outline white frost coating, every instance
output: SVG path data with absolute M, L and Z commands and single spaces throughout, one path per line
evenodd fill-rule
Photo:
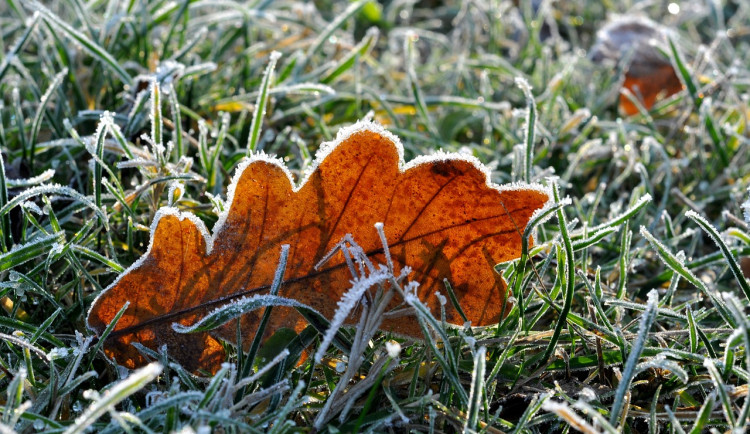
M 474 337 L 466 335 L 463 331 L 459 330 L 460 335 L 472 350 L 475 348 L 477 341 Z M 480 350 L 485 350 L 486 352 L 486 347 L 480 347 L 479 351 Z
M 157 167 L 158 163 L 154 160 L 141 158 L 136 158 L 116 163 L 116 167 L 119 169 L 129 168 L 152 167 Z
M 349 315 L 355 308 L 364 295 L 365 291 L 374 285 L 386 282 L 391 275 L 386 268 L 381 268 L 368 276 L 360 279 L 352 281 L 352 286 L 342 297 L 337 303 L 338 307 L 321 343 L 313 358 L 316 363 L 320 362 L 328 347 L 331 343 L 336 333 Z
M 154 240 L 154 234 L 160 219 L 165 216 L 174 216 L 181 220 L 188 219 L 194 224 L 204 238 L 206 245 L 206 256 L 212 253 L 214 242 L 221 234 L 224 225 L 231 210 L 237 186 L 245 170 L 254 163 L 263 162 L 276 167 L 286 175 L 293 192 L 299 191 L 306 183 L 312 174 L 333 151 L 354 135 L 365 132 L 377 133 L 395 146 L 398 156 L 400 173 L 423 164 L 430 164 L 437 161 L 467 161 L 484 175 L 487 186 L 499 192 L 527 189 L 545 194 L 549 198 L 546 207 L 552 200 L 552 193 L 549 187 L 536 183 L 515 183 L 500 185 L 492 182 L 489 169 L 473 156 L 454 153 L 438 152 L 432 155 L 418 157 L 407 163 L 404 160 L 404 148 L 399 138 L 377 123 L 368 120 L 364 120 L 339 130 L 335 140 L 322 143 L 316 154 L 315 158 L 304 173 L 300 182 L 295 184 L 291 173 L 282 160 L 261 151 L 243 159 L 238 165 L 228 188 L 226 202 L 223 212 L 219 213 L 218 219 L 210 234 L 203 222 L 190 212 L 181 212 L 173 207 L 164 207 L 158 210 L 150 227 L 151 236 L 147 250 L 141 257 L 129 267 L 95 299 L 92 308 L 107 291 L 116 286 L 123 276 L 141 267 L 150 254 Z M 405 288 L 406 295 L 416 297 L 417 282 L 408 282 Z M 540 213 L 540 208 L 532 214 L 532 218 Z M 89 200 L 85 202 L 95 208 Z M 87 318 L 87 327 L 91 328 Z
M 416 294 L 410 293 L 405 293 L 404 296 L 404 301 L 408 304 L 412 306 L 420 302 L 418 297 Z
M 55 174 L 55 169 L 47 169 L 39 175 L 33 177 L 27 178 L 12 179 L 8 178 L 6 180 L 7 186 L 10 188 L 14 188 L 27 187 L 39 184 L 47 181 L 53 178 Z
M 64 249 L 64 245 L 59 243 L 53 243 L 53 244 L 50 249 L 50 253 L 49 251 L 50 256 L 54 256 L 59 254 L 62 253 L 63 249 Z
M 173 323 L 172 328 L 179 333 L 189 333 L 194 331 L 206 322 L 211 321 L 213 316 L 217 316 L 223 314 L 228 314 L 231 318 L 235 318 L 248 311 L 254 309 L 247 309 L 247 305 L 257 304 L 257 308 L 271 306 L 281 306 L 307 309 L 317 314 L 323 316 L 311 307 L 292 299 L 268 294 L 257 294 L 250 297 L 242 297 L 231 301 L 215 309 L 191 326 L 185 326 L 179 323 Z
M 720 236 L 718 230 L 700 214 L 692 210 L 688 210 L 685 214 L 685 216 L 694 220 L 700 225 L 703 225 L 710 238 L 714 243 L 717 247 L 721 249 L 719 242 L 713 235 L 711 232 L 712 230 L 718 236 Z M 737 278 L 742 278 L 742 276 L 737 276 Z
M 47 353 L 46 357 L 49 361 L 53 361 L 53 360 L 65 358 L 69 356 L 71 352 L 69 348 L 63 347 L 54 347 Z
M 45 214 L 42 210 L 35 202 L 29 201 L 23 201 L 18 205 L 22 208 L 28 211 L 33 212 L 40 216 Z
M 395 359 L 399 357 L 402 348 L 400 344 L 398 342 L 394 341 L 389 341 L 385 343 L 385 344 L 388 355 L 390 358 Z
M 416 296 L 418 288 L 419 288 L 419 282 L 415 281 L 409 281 L 404 287 L 404 293 L 407 294 L 412 294 Z
M 652 197 L 650 194 L 646 193 L 632 206 L 608 221 L 596 226 L 590 227 L 589 231 L 595 232 L 605 227 L 611 226 L 612 222 L 618 220 L 623 219 L 629 214 L 637 212 L 641 208 L 647 203 L 651 201 Z
M 700 214 L 692 210 L 688 210 L 685 214 L 685 216 L 695 221 L 700 225 L 704 226 L 704 229 L 707 233 L 716 246 L 721 250 L 721 245 L 719 244 L 719 240 L 714 237 L 713 231 L 718 238 L 720 236 L 719 231 Z M 743 276 L 734 276 L 737 278 L 743 278 Z M 732 271 L 734 272 L 734 268 Z
M 198 64 L 194 65 L 184 68 L 182 75 L 187 76 L 207 73 L 215 71 L 218 67 L 217 63 L 211 62 L 205 62 Z
M 102 118 L 106 118 L 107 111 L 101 117 L 94 134 L 93 139 L 91 137 L 87 137 L 88 140 L 84 140 L 84 144 L 88 152 L 93 156 L 98 157 L 97 150 L 98 142 L 104 140 L 105 131 L 107 127 L 106 123 L 101 121 Z
M 748 189 L 748 199 L 744 202 L 741 205 L 742 208 L 744 212 L 744 218 L 747 223 L 750 223 L 750 186 Z
M 434 295 L 436 296 L 441 306 L 445 306 L 447 304 L 447 300 L 445 296 L 442 295 L 440 291 L 435 291 Z
M 18 251 L 25 248 L 30 248 L 35 245 L 44 243 L 57 238 L 61 238 L 62 233 L 52 233 L 45 235 L 39 236 L 26 243 L 22 244 L 14 244 L 10 251 L 7 253 L 0 255 L 0 258 L 3 258 L 13 254 Z M 24 262 L 27 260 L 33 259 L 31 258 L 24 260 Z
M 150 76 L 149 79 L 150 83 L 151 107 L 150 118 L 152 127 L 151 132 L 152 145 L 154 146 L 154 151 L 155 155 L 160 155 L 158 147 L 162 145 L 161 141 L 162 127 L 162 117 L 160 87 L 156 76 Z
M 294 94 L 307 94 L 311 93 L 318 94 L 322 93 L 330 95 L 336 94 L 336 91 L 332 87 L 315 83 L 308 83 L 308 82 L 285 86 L 278 86 L 269 91 L 270 94 L 277 94 L 281 93 Z
M 579 399 L 584 400 L 582 401 L 587 402 L 595 400 L 597 397 L 596 393 L 592 389 L 588 387 L 584 387 L 579 394 Z
M 602 430 L 590 424 L 573 410 L 566 402 L 557 402 L 550 400 L 545 400 L 542 405 L 542 409 L 548 412 L 556 414 L 557 416 L 566 421 L 571 425 L 576 427 L 576 429 L 586 434 L 592 434 L 602 432 Z
M 655 246 L 658 246 L 659 250 L 669 251 L 664 244 L 657 239 L 647 230 L 645 226 L 641 225 L 639 230 L 640 234 L 644 237 Z M 685 256 L 684 253 L 680 256 L 681 251 L 674 255 L 673 255 L 680 265 L 684 265 Z
M 168 194 L 168 202 L 170 206 L 174 206 L 175 203 L 182 197 L 184 190 L 184 185 L 180 182 L 176 181 L 172 181 L 169 185 Z
M 93 422 L 121 401 L 141 389 L 148 383 L 152 381 L 162 373 L 163 367 L 159 362 L 153 362 L 135 371 L 129 376 L 110 389 L 106 391 L 100 396 L 96 391 L 88 390 L 83 393 L 93 398 L 93 401 L 81 416 L 77 417 L 74 425 L 70 426 L 66 432 L 81 432 L 90 427 Z
M 235 385 L 235 389 L 238 389 L 254 382 L 261 378 L 266 372 L 270 371 L 270 369 L 277 365 L 284 359 L 289 356 L 290 352 L 286 347 L 281 352 L 274 357 L 270 362 L 264 364 L 257 372 L 252 375 L 241 380 Z

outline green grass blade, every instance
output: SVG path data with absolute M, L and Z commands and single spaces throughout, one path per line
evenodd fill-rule
M 102 396 L 97 398 L 69 428 L 65 430 L 65 434 L 76 434 L 81 433 L 89 429 L 94 422 L 105 413 L 109 411 L 114 410 L 114 406 L 131 395 L 141 390 L 148 384 L 161 374 L 163 367 L 157 363 L 152 363 L 128 375 L 130 376 L 118 383 Z
M 703 292 L 707 297 L 711 299 L 723 319 L 732 327 L 736 326 L 735 320 L 732 318 L 723 302 L 717 298 L 713 292 L 708 289 L 705 284 L 686 267 L 683 261 L 673 254 L 646 229 L 645 227 L 641 226 L 640 232 L 643 237 L 647 239 L 664 263 L 671 269 Z
M 564 301 L 563 306 L 551 337 L 544 354 L 541 360 L 545 362 L 550 360 L 555 351 L 560 334 L 568 320 L 568 315 L 572 305 L 575 286 L 575 263 L 572 243 L 567 228 L 567 222 L 562 208 L 557 210 L 558 225 L 564 248 L 565 274 L 562 281 L 562 289 L 564 296 Z M 559 190 L 557 185 L 553 183 L 553 198 L 556 203 L 560 203 Z
M 472 379 L 469 398 L 466 423 L 464 425 L 464 432 L 470 431 L 476 431 L 478 426 L 480 410 L 483 404 L 483 394 L 485 390 L 485 385 L 484 381 L 486 360 L 486 347 L 480 347 L 474 356 L 474 367 L 472 373 Z
M 79 44 L 83 47 L 94 57 L 108 67 L 112 69 L 124 84 L 129 84 L 132 82 L 132 78 L 110 53 L 84 35 L 83 33 L 75 29 L 69 24 L 65 22 L 47 8 L 38 3 L 34 3 L 33 7 L 40 13 L 46 23 L 50 26 L 60 31 Z
M 276 64 L 281 55 L 279 52 L 272 52 L 269 58 L 269 63 L 264 73 L 262 80 L 251 123 L 247 146 L 247 156 L 251 155 L 256 151 L 258 144 L 263 120 L 266 115 L 266 109 L 269 97 L 269 90 L 273 81 L 274 72 Z
M 536 140 L 536 128 L 537 110 L 535 100 L 531 91 L 531 87 L 527 81 L 519 75 L 515 80 L 517 86 L 521 88 L 526 99 L 527 111 L 526 123 L 524 127 L 525 145 L 524 157 L 523 180 L 528 183 L 531 182 L 532 177 L 531 175 L 533 163 L 533 153 Z
M 736 280 L 746 297 L 750 300 L 750 285 L 744 276 L 736 259 L 718 232 L 707 220 L 697 213 L 691 210 L 684 215 L 697 223 L 711 238 L 717 245 L 728 264 L 731 271 Z
M 630 349 L 630 352 L 622 373 L 622 377 L 615 394 L 614 401 L 611 408 L 609 422 L 612 426 L 619 426 L 618 422 L 625 409 L 623 407 L 625 395 L 630 391 L 630 387 L 633 381 L 638 360 L 641 356 L 647 340 L 649 331 L 657 315 L 658 297 L 656 290 L 652 290 L 648 296 L 648 300 L 646 309 L 641 317 L 639 325 L 639 330 L 636 339 Z
M 712 380 L 717 394 L 721 403 L 725 418 L 730 427 L 733 428 L 736 426 L 736 421 L 732 401 L 728 394 L 727 387 L 713 360 L 709 359 L 705 359 L 703 365 L 707 370 Z

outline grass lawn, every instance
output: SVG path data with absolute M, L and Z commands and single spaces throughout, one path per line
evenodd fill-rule
M 386 1 L 85 0 L 0 1 L 0 305 L 0 432 L 534 432 L 742 432 L 749 422 L 750 342 L 750 220 L 743 218 L 750 180 L 750 5 L 741 0 L 632 2 Z M 312 169 L 320 144 L 334 140 L 339 130 L 364 119 L 378 123 L 401 140 L 405 161 L 442 150 L 481 160 L 495 184 L 540 183 L 552 196 L 542 218 L 532 220 L 533 245 L 523 245 L 520 259 L 496 265 L 513 293 L 501 323 L 484 328 L 448 327 L 440 313 L 394 290 L 412 288 L 395 274 L 382 274 L 349 321 L 361 326 L 336 329 L 333 318 L 310 317 L 311 326 L 298 334 L 286 329 L 264 341 L 244 335 L 245 351 L 222 339 L 223 363 L 213 375 L 193 372 L 170 357 L 169 349 L 134 344 L 129 351 L 150 362 L 132 370 L 114 363 L 106 339 L 86 326 L 92 302 L 148 250 L 152 224 L 167 205 L 192 214 L 210 230 L 225 213 L 232 176 L 245 159 L 263 153 L 279 157 L 297 181 Z M 593 53 L 598 31 L 622 13 L 658 21 L 650 59 L 628 45 L 606 61 Z M 635 91 L 624 89 L 632 65 L 645 59 L 673 72 L 677 93 L 663 92 L 653 105 L 638 92 L 661 78 L 645 79 Z M 407 301 L 423 332 L 418 340 L 378 330 L 388 300 L 384 293 Z M 262 332 L 284 299 L 219 307 L 212 329 L 256 314 Z M 448 279 L 442 290 L 447 309 L 460 309 Z

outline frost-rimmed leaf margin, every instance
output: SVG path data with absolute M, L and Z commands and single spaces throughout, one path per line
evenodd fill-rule
M 107 292 L 118 285 L 123 276 L 140 268 L 150 256 L 154 243 L 155 233 L 161 219 L 167 217 L 175 217 L 181 222 L 187 219 L 201 233 L 206 246 L 205 256 L 212 255 L 215 240 L 220 236 L 233 205 L 237 186 L 246 169 L 259 161 L 274 166 L 286 175 L 293 194 L 297 193 L 304 186 L 326 158 L 351 137 L 361 133 L 371 133 L 379 135 L 397 149 L 399 174 L 422 165 L 428 165 L 436 162 L 455 161 L 467 162 L 484 176 L 486 186 L 500 193 L 507 191 L 529 190 L 544 194 L 548 199 L 543 206 L 535 210 L 530 219 L 540 219 L 539 224 L 549 218 L 551 214 L 544 215 L 553 196 L 550 187 L 537 183 L 525 183 L 521 182 L 500 185 L 491 181 L 491 171 L 474 156 L 447 152 L 440 150 L 431 155 L 418 156 L 407 163 L 404 159 L 404 148 L 399 138 L 379 124 L 369 120 L 360 120 L 354 124 L 340 129 L 335 140 L 322 143 L 316 153 L 315 159 L 304 172 L 300 182 L 295 183 L 291 173 L 282 159 L 261 151 L 243 158 L 237 166 L 227 191 L 227 202 L 210 233 L 204 222 L 191 212 L 181 211 L 175 207 L 162 207 L 156 212 L 150 228 L 149 244 L 145 253 L 122 273 L 96 297 L 89 308 L 86 320 L 87 328 L 96 333 L 90 322 L 90 313 Z M 245 294 L 236 294 L 237 299 Z

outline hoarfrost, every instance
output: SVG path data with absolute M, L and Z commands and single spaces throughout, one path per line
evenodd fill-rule
M 399 357 L 401 350 L 401 346 L 398 342 L 394 341 L 389 341 L 385 343 L 385 344 L 388 355 L 390 358 L 395 359 Z
M 7 184 L 9 188 L 24 188 L 40 184 L 49 180 L 53 178 L 55 174 L 55 169 L 47 169 L 39 175 L 32 177 L 28 178 L 10 179 L 6 179 Z
M 158 163 L 150 159 L 139 158 L 135 158 L 127 161 L 122 161 L 117 163 L 116 166 L 119 169 L 131 168 L 150 167 L 157 167 Z
M 56 360 L 58 359 L 62 359 L 70 355 L 71 353 L 70 349 L 63 347 L 55 347 L 48 352 L 46 357 L 50 361 Z
M 222 324 L 245 313 L 258 308 L 270 306 L 282 306 L 307 309 L 321 315 L 309 306 L 292 299 L 276 296 L 269 294 L 257 294 L 250 297 L 243 297 L 232 301 L 215 309 L 210 313 L 194 324 L 189 327 L 179 323 L 172 323 L 172 329 L 179 333 L 190 333 L 194 331 L 208 323 L 211 323 L 219 319 Z
M 337 331 L 343 324 L 345 320 L 356 307 L 363 296 L 366 290 L 375 285 L 385 283 L 391 276 L 390 272 L 383 266 L 376 271 L 366 277 L 357 279 L 352 282 L 352 287 L 346 292 L 338 303 L 338 308 L 323 339 L 321 344 L 315 354 L 314 359 L 316 363 L 320 362 L 328 347 L 333 340 Z
M 436 291 L 435 294 L 441 306 L 445 306 L 447 304 L 447 300 L 445 296 L 444 296 L 438 291 Z
M 55 256 L 62 253 L 64 248 L 64 245 L 59 243 L 53 243 L 53 244 L 50 249 L 50 254 L 51 256 Z
M 410 294 L 416 296 L 419 285 L 419 282 L 414 281 L 410 281 L 404 286 L 404 290 L 405 294 Z
M 39 216 L 46 214 L 39 207 L 35 202 L 29 201 L 23 201 L 18 205 L 22 208 L 28 211 L 33 212 L 38 215 L 41 215 Z
M 463 331 L 459 331 L 459 333 L 462 337 L 469 347 L 473 349 L 476 345 L 476 340 L 474 337 L 464 334 Z
M 169 185 L 168 196 L 168 200 L 169 206 L 173 206 L 182 196 L 184 191 L 184 186 L 181 182 L 173 181 Z

